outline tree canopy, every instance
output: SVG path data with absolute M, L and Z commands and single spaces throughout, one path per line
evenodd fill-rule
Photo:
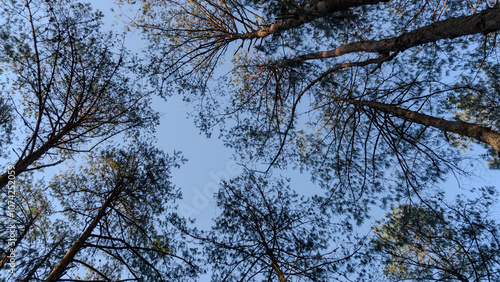
M 498 224 L 491 215 L 492 203 L 492 197 L 496 192 L 491 186 L 481 189 L 480 197 L 475 199 L 464 199 L 460 197 L 452 204 L 448 204 L 442 201 L 429 201 L 425 204 L 417 205 L 410 204 L 397 206 L 374 228 L 375 237 L 372 242 L 375 252 L 382 255 L 386 275 L 395 280 L 414 280 L 437 281 L 449 280 L 466 281 L 493 281 L 498 280 L 500 275 L 498 261 L 499 252 L 498 237 Z
M 184 242 L 176 242 L 175 228 L 170 222 L 175 215 L 172 203 L 179 198 L 180 194 L 170 181 L 170 170 L 182 163 L 183 159 L 177 154 L 171 157 L 165 156 L 163 152 L 146 144 L 139 144 L 130 148 L 120 149 L 109 149 L 90 156 L 88 166 L 81 168 L 77 174 L 74 169 L 59 175 L 49 184 L 55 196 L 61 203 L 62 212 L 73 226 L 86 226 L 76 236 L 74 242 L 51 270 L 46 281 L 58 281 L 72 265 L 80 265 L 92 274 L 89 278 L 103 279 L 107 281 L 113 281 L 126 278 L 144 281 L 184 281 L 186 277 L 199 275 L 193 258 L 183 257 Z M 95 262 L 99 259 L 99 269 Z
M 283 168 L 291 164 L 311 171 L 312 177 L 348 206 L 358 205 L 359 217 L 367 212 L 366 206 L 375 199 L 381 204 L 413 195 L 446 178 L 447 173 L 464 174 L 460 149 L 469 148 L 471 142 L 479 143 L 489 150 L 488 164 L 493 168 L 497 167 L 500 136 L 498 125 L 498 92 L 496 87 L 498 70 L 496 33 L 500 28 L 500 10 L 488 1 L 405 1 L 347 1 L 335 0 L 313 1 L 145 1 L 141 2 L 141 11 L 132 24 L 143 29 L 151 43 L 151 63 L 157 86 L 166 97 L 176 90 L 184 93 L 186 100 L 198 101 L 197 120 L 200 129 L 210 135 L 220 124 L 222 137 L 228 146 L 235 149 L 246 164 L 266 170 L 276 167 Z M 225 75 L 220 73 L 224 61 L 230 59 L 233 65 Z
M 0 230 L 2 246 L 0 252 L 1 279 L 21 281 L 85 281 L 97 279 L 101 281 L 184 281 L 200 274 L 193 251 L 189 250 L 173 222 L 179 222 L 174 211 L 175 202 L 181 195 L 170 181 L 171 170 L 186 161 L 177 153 L 170 157 L 153 146 L 137 140 L 153 132 L 159 116 L 150 107 L 151 90 L 141 81 L 140 64 L 136 57 L 125 48 L 122 37 L 101 29 L 103 14 L 89 5 L 70 0 L 54 1 L 1 1 L 0 20 L 0 59 L 2 95 L 0 102 L 1 147 L 5 173 L 0 176 L 2 202 Z M 74 165 L 49 181 L 44 180 L 43 169 L 70 160 L 80 160 L 76 153 L 86 153 L 87 166 Z M 123 146 L 102 146 L 116 135 Z
M 360 246 L 351 242 L 343 245 L 347 240 L 342 235 L 349 237 L 350 224 L 346 221 L 331 222 L 335 220 L 321 207 L 321 199 L 299 197 L 287 184 L 285 180 L 268 179 L 249 173 L 247 173 L 229 183 L 224 183 L 218 194 L 217 203 L 221 210 L 220 214 L 215 220 L 215 224 L 209 232 L 203 232 L 193 235 L 204 245 L 207 259 L 211 265 L 213 281 L 283 281 L 325 281 L 341 277 L 346 271 L 345 261 L 356 254 Z
M 451 281 L 490 281 L 499 280 L 499 248 L 496 206 L 499 197 L 494 186 L 467 193 L 459 192 L 453 203 L 440 186 L 451 174 L 459 178 L 474 174 L 471 164 L 483 164 L 494 170 L 500 168 L 500 67 L 497 36 L 500 29 L 500 5 L 497 1 L 421 0 L 295 0 L 273 1 L 251 0 L 117 0 L 115 4 L 138 10 L 127 27 L 140 29 L 149 44 L 146 54 L 134 55 L 125 47 L 125 37 L 103 30 L 103 13 L 75 0 L 0 0 L 0 157 L 5 166 L 0 177 L 0 243 L 0 268 L 11 270 L 0 273 L 0 278 L 24 281 L 189 281 L 210 272 L 213 281 L 379 281 L 390 280 Z M 216 194 L 216 213 L 211 227 L 203 231 L 177 211 L 176 201 L 181 199 L 181 191 L 171 180 L 172 170 L 186 161 L 180 153 L 166 154 L 151 142 L 160 117 L 151 107 L 153 94 L 167 99 L 179 93 L 192 105 L 197 127 L 209 137 L 216 132 L 246 170 L 241 175 L 221 182 Z M 297 185 L 280 174 L 288 169 L 308 173 L 321 192 Z M 54 176 L 42 173 L 44 168 L 62 164 L 66 169 Z M 362 230 L 377 218 L 377 210 L 387 214 L 368 231 Z
M 235 149 L 241 162 L 251 170 L 266 171 L 295 167 L 310 171 L 312 178 L 325 188 L 331 214 L 352 214 L 359 224 L 369 217 L 373 206 L 385 207 L 405 202 L 421 201 L 451 174 L 468 176 L 464 161 L 469 157 L 465 152 L 475 143 L 487 150 L 486 159 L 490 168 L 498 168 L 500 132 L 498 125 L 498 57 L 497 34 L 500 27 L 500 9 L 488 1 L 373 1 L 369 0 L 351 1 L 334 0 L 312 1 L 234 1 L 230 0 L 162 1 L 138 1 L 141 10 L 132 21 L 132 25 L 142 29 L 150 41 L 152 80 L 165 98 L 177 91 L 197 107 L 194 112 L 199 128 L 209 136 L 220 127 L 220 135 L 228 147 Z
M 129 56 L 119 37 L 107 32 L 101 32 L 102 13 L 91 10 L 90 5 L 69 1 L 2 1 L 2 24 L 0 28 L 1 44 L 0 63 L 4 71 L 3 90 L 10 95 L 12 111 L 20 130 L 15 133 L 22 142 L 14 148 L 15 157 L 8 160 L 15 166 L 16 174 L 57 164 L 73 153 L 87 151 L 93 146 L 117 134 L 140 128 L 150 128 L 156 124 L 157 117 L 149 107 L 149 92 L 145 89 L 141 89 L 129 70 L 134 67 L 133 57 Z M 7 184 L 7 171 L 0 176 L 0 188 Z

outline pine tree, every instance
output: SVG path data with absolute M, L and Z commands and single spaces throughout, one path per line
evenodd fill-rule
M 15 167 L 16 176 L 28 171 L 58 164 L 74 153 L 88 151 L 98 144 L 111 137 L 124 132 L 131 134 L 141 128 L 150 128 L 157 123 L 157 116 L 150 108 L 148 102 L 149 91 L 138 88 L 132 71 L 136 66 L 117 36 L 100 31 L 103 13 L 92 11 L 90 5 L 71 1 L 40 1 L 2 1 L 0 34 L 2 38 L 0 50 L 0 62 L 6 79 L 2 81 L 3 89 L 10 95 L 9 99 L 13 102 L 12 117 L 19 125 L 15 133 L 22 141 L 18 147 L 13 148 L 16 155 L 7 161 Z M 0 176 L 0 188 L 7 184 L 7 171 Z

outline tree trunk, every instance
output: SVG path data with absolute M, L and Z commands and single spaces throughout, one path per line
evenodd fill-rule
M 78 239 L 70 248 L 58 264 L 54 268 L 46 279 L 45 282 L 53 281 L 57 281 L 64 273 L 68 266 L 73 260 L 76 254 L 82 249 L 84 244 L 100 221 L 104 217 L 107 208 L 111 205 L 118 195 L 120 190 L 116 189 L 106 200 L 102 207 L 101 207 L 91 223 L 86 229 L 83 233 Z
M 261 243 L 263 246 L 270 261 L 271 261 L 271 265 L 276 274 L 277 275 L 280 282 L 288 282 L 288 281 L 285 276 L 279 265 L 278 261 L 274 254 L 272 249 L 270 248 L 269 247 L 266 241 L 266 239 L 263 233 L 260 229 L 259 227 L 259 223 L 255 217 L 253 220 L 255 222 L 255 226 L 259 235 L 261 239 Z
M 498 152 L 500 152 L 500 133 L 490 128 L 475 124 L 459 121 L 451 121 L 431 116 L 414 111 L 402 108 L 396 106 L 373 101 L 367 101 L 344 98 L 337 97 L 332 99 L 338 101 L 343 101 L 348 103 L 367 107 L 387 113 L 419 124 L 436 128 L 446 132 L 450 132 L 475 139 L 481 142 L 489 145 Z
M 20 160 L 18 160 L 14 167 L 15 174 L 16 176 L 22 173 L 32 164 L 37 160 L 41 158 L 51 147 L 52 146 L 46 143 L 41 147 L 34 152 L 30 154 L 26 157 Z M 8 172 L 5 173 L 1 175 L 0 176 L 0 189 L 5 187 L 8 183 L 8 176 L 9 176 Z
M 14 166 L 15 176 L 19 175 L 25 171 L 29 166 L 39 159 L 52 148 L 56 145 L 70 132 L 79 125 L 80 121 L 64 126 L 59 133 L 51 138 L 36 150 L 31 152 L 25 157 L 17 161 Z M 9 175 L 7 171 L 6 173 L 0 175 L 0 189 L 4 188 L 8 183 L 8 177 Z
M 310 7 L 297 11 L 297 15 L 293 14 L 294 17 L 286 20 L 276 22 L 265 28 L 243 34 L 239 34 L 233 37 L 240 39 L 251 39 L 262 38 L 277 32 L 284 30 L 295 28 L 301 25 L 336 12 L 346 10 L 350 8 L 373 4 L 377 4 L 383 2 L 389 2 L 389 0 L 324 0 Z
M 500 8 L 488 9 L 474 15 L 451 18 L 446 20 L 433 23 L 397 37 L 379 40 L 370 40 L 346 44 L 338 47 L 332 50 L 308 54 L 296 57 L 290 61 L 301 61 L 315 59 L 332 58 L 355 52 L 372 52 L 385 53 L 403 51 L 412 47 L 444 39 L 451 39 L 463 36 L 481 33 L 485 34 L 500 30 Z

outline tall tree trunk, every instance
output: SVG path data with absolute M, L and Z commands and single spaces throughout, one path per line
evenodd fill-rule
M 16 176 L 22 173 L 32 164 L 36 161 L 40 159 L 52 146 L 51 144 L 46 143 L 41 147 L 24 158 L 17 161 L 17 162 L 14 166 L 14 170 Z M 5 174 L 0 175 L 0 189 L 4 187 L 8 184 L 9 179 L 8 178 L 9 175 L 8 172 L 3 173 Z
M 393 105 L 372 101 L 367 101 L 345 98 L 335 97 L 337 98 L 331 98 L 335 101 L 343 101 L 348 103 L 367 107 L 387 113 L 419 124 L 436 128 L 446 132 L 450 132 L 475 139 L 481 142 L 489 145 L 498 152 L 500 152 L 500 133 L 490 128 L 475 124 L 459 121 L 451 121 L 431 116 L 414 111 L 398 107 Z
M 51 272 L 45 281 L 47 282 L 52 281 L 56 281 L 63 275 L 66 270 L 68 266 L 73 260 L 77 253 L 82 249 L 84 244 L 100 221 L 104 217 L 107 208 L 111 206 L 112 203 L 116 198 L 121 191 L 119 189 L 115 189 L 112 193 L 106 200 L 102 207 L 101 207 L 91 223 L 86 229 L 83 233 L 71 247 L 58 264 Z
M 494 8 L 485 10 L 479 13 L 468 16 L 463 16 L 456 18 L 452 18 L 425 26 L 399 36 L 391 38 L 379 40 L 369 40 L 351 43 L 340 46 L 332 50 L 302 55 L 294 58 L 290 61 L 301 61 L 315 59 L 332 58 L 355 52 L 372 52 L 385 53 L 403 51 L 410 48 L 427 43 L 434 42 L 444 39 L 451 39 L 463 36 L 481 33 L 485 34 L 500 30 L 500 8 Z
M 288 282 L 283 271 L 282 271 L 280 267 L 277 259 L 273 252 L 273 251 L 268 245 L 266 241 L 266 239 L 263 233 L 258 226 L 259 226 L 260 223 L 258 222 L 256 218 L 254 218 L 255 226 L 259 235 L 261 239 L 261 244 L 263 245 L 267 255 L 268 255 L 269 260 L 271 261 L 271 265 L 276 274 L 277 275 L 280 282 Z
M 298 15 L 291 15 L 293 18 L 288 19 L 274 23 L 265 28 L 242 34 L 235 35 L 234 38 L 243 39 L 253 39 L 262 38 L 277 32 L 294 28 L 317 19 L 339 11 L 343 11 L 350 8 L 373 4 L 377 4 L 383 2 L 389 2 L 389 0 L 323 0 L 310 7 L 297 11 Z
M 14 171 L 16 176 L 21 174 L 31 165 L 36 161 L 40 159 L 46 153 L 52 148 L 61 142 L 64 137 L 81 123 L 81 119 L 76 122 L 68 124 L 64 127 L 55 135 L 47 141 L 41 146 L 37 149 L 31 152 L 23 158 L 18 160 L 14 166 Z M 4 188 L 8 183 L 8 172 L 3 173 L 5 174 L 0 175 L 0 189 Z M 37 135 L 32 138 L 37 139 Z

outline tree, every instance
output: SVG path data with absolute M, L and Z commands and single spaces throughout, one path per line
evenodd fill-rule
M 0 50 L 0 61 L 5 77 L 2 85 L 10 96 L 17 121 L 23 130 L 16 133 L 22 142 L 15 150 L 16 158 L 9 160 L 14 166 L 16 175 L 29 171 L 55 165 L 74 153 L 88 151 L 108 138 L 124 132 L 131 134 L 140 128 L 151 128 L 157 122 L 157 116 L 150 108 L 148 102 L 149 93 L 145 87 L 139 88 L 133 74 L 137 66 L 122 46 L 123 42 L 113 34 L 100 32 L 102 13 L 92 11 L 90 5 L 69 0 L 61 1 L 2 1 L 0 36 L 2 38 Z M 4 187 L 8 182 L 6 172 L 0 176 L 0 187 Z
M 217 195 L 217 205 L 221 211 L 215 220 L 215 224 L 210 231 L 187 231 L 203 245 L 207 261 L 211 265 L 213 281 L 325 281 L 340 277 L 347 272 L 349 259 L 354 256 L 359 249 L 356 244 L 352 246 L 352 226 L 339 215 L 337 222 L 332 222 L 329 214 L 322 206 L 323 201 L 319 198 L 303 198 L 292 190 L 284 180 L 277 180 L 264 176 L 247 172 L 237 178 L 223 184 Z M 345 242 L 351 240 L 349 244 Z
M 385 218 L 374 227 L 374 235 L 372 244 L 375 255 L 379 256 L 385 266 L 384 272 L 389 279 L 400 281 L 405 280 L 440 281 L 447 280 L 470 281 L 491 281 L 498 280 L 500 274 L 498 225 L 490 214 L 496 199 L 496 192 L 493 187 L 481 188 L 481 197 L 477 199 L 465 199 L 461 195 L 454 204 L 447 204 L 442 201 L 429 201 L 425 204 L 418 205 L 410 204 L 396 206 Z
M 185 160 L 177 153 L 169 156 L 149 145 L 143 143 L 123 148 L 109 148 L 89 154 L 87 165 L 71 169 L 56 176 L 49 185 L 60 209 L 50 217 L 54 220 L 50 228 L 56 228 L 59 224 L 67 232 L 52 233 L 48 241 L 44 240 L 43 234 L 31 230 L 32 241 L 42 240 L 41 244 L 47 244 L 48 250 L 44 247 L 45 254 L 38 251 L 17 257 L 23 267 L 18 268 L 14 276 L 27 281 L 37 280 L 48 281 L 85 281 L 92 279 L 102 281 L 182 281 L 197 276 L 201 270 L 195 264 L 196 260 L 180 239 L 180 235 L 170 222 L 178 217 L 174 213 L 174 201 L 180 197 L 180 193 L 170 181 L 170 171 Z M 49 246 L 57 247 L 57 252 L 53 251 Z M 87 276 L 83 278 L 78 277 L 86 272 Z
M 499 143 L 498 109 L 489 97 L 498 97 L 495 79 L 498 75 L 497 48 L 497 33 L 500 28 L 500 9 L 480 0 L 474 7 L 467 1 L 350 1 L 334 0 L 312 1 L 154 1 L 142 0 L 142 13 L 131 22 L 145 31 L 157 51 L 151 57 L 158 84 L 166 97 L 174 87 L 185 94 L 186 99 L 199 101 L 198 126 L 209 135 L 217 124 L 221 124 L 223 137 L 227 145 L 236 149 L 247 162 L 282 167 L 292 163 L 312 171 L 312 175 L 341 202 L 334 207 L 349 206 L 362 218 L 367 215 L 367 204 L 381 204 L 417 195 L 425 188 L 445 178 L 447 172 L 462 173 L 460 151 L 452 147 L 467 148 L 469 141 L 478 142 L 490 149 L 490 166 L 497 167 Z M 215 71 L 226 57 L 233 59 L 233 69 L 222 77 Z

